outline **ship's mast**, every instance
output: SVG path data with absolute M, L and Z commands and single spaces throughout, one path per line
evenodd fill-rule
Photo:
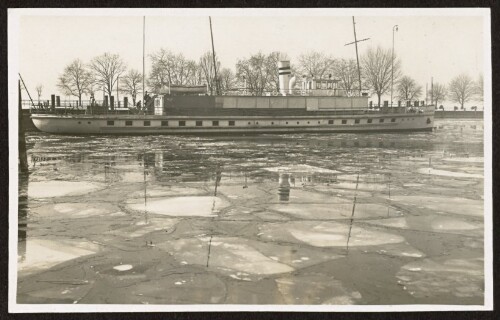
M 142 98 L 142 107 L 145 111 L 145 16 L 143 16 L 143 61 L 142 80 L 142 87 L 143 91 Z
M 212 50 L 213 56 L 214 74 L 215 87 L 216 95 L 218 95 L 220 94 L 219 89 L 217 73 L 217 70 L 215 52 L 214 45 L 212 28 L 211 17 L 209 16 L 210 31 L 211 37 Z
M 356 41 L 346 44 L 345 45 L 345 46 L 353 44 L 355 45 L 356 53 L 357 66 L 358 72 L 359 90 L 359 94 L 361 97 L 361 89 L 362 91 L 361 84 L 361 76 L 360 65 L 359 61 L 358 48 L 357 43 L 363 41 L 369 40 L 371 38 L 366 38 L 361 40 L 357 40 L 356 30 L 355 25 L 355 20 L 353 15 L 352 19 L 353 23 L 354 39 Z

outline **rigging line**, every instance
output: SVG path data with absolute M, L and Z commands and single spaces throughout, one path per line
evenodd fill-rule
M 35 107 L 33 100 L 26 85 L 25 84 L 23 79 L 21 75 L 20 74 L 19 72 L 18 74 L 25 89 L 28 94 L 29 97 L 33 107 Z

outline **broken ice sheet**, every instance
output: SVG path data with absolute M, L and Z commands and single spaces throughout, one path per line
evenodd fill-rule
M 418 171 L 419 173 L 429 175 L 435 175 L 448 177 L 461 178 L 476 178 L 481 179 L 484 177 L 483 174 L 478 174 L 462 172 L 452 171 L 442 170 L 430 168 L 420 168 Z
M 352 217 L 353 203 L 344 201 L 344 203 L 331 204 L 327 203 L 317 203 L 313 204 L 305 203 L 282 203 L 270 206 L 270 209 L 283 213 L 289 214 L 299 218 L 308 219 L 328 220 L 339 219 L 349 219 Z M 397 211 L 392 209 L 386 205 L 381 204 L 357 203 L 355 209 L 354 219 L 360 219 L 384 217 L 392 216 L 392 217 L 402 215 Z
M 275 280 L 286 304 L 320 304 L 343 305 L 350 305 L 354 304 L 361 299 L 361 294 L 356 291 L 350 291 L 343 286 L 342 282 L 331 276 L 316 274 L 298 275 L 278 278 Z
M 169 186 L 160 186 L 154 185 L 156 186 L 147 186 L 146 191 L 146 195 L 149 199 L 149 197 L 158 197 L 177 196 L 202 195 L 208 192 L 200 188 L 187 187 Z M 130 198 L 144 198 L 144 190 L 139 190 L 141 191 L 136 191 L 129 195 Z
M 482 200 L 477 200 L 455 197 L 449 197 L 445 196 L 441 197 L 437 196 L 417 196 L 414 195 L 410 196 L 394 196 L 391 198 L 393 202 L 397 202 L 400 205 L 420 206 L 428 210 L 436 212 L 442 211 L 442 212 L 482 217 L 484 215 L 483 202 Z
M 404 229 L 408 228 L 408 225 L 405 217 L 398 217 L 394 218 L 385 218 L 369 220 L 362 221 L 365 223 L 376 225 L 393 228 Z
M 115 236 L 120 236 L 126 238 L 137 238 L 156 231 L 161 231 L 170 232 L 174 226 L 178 223 L 179 219 L 173 219 L 162 217 L 149 217 L 146 219 L 137 221 L 135 224 L 128 226 L 124 228 L 116 229 L 107 232 Z
M 62 218 L 66 219 L 71 218 L 80 218 L 104 215 L 108 215 L 119 211 L 118 207 L 109 203 L 99 202 L 91 202 L 89 203 L 85 202 L 81 203 L 67 202 L 61 203 L 49 204 L 30 209 L 30 214 L 35 215 L 41 218 Z
M 453 259 L 437 258 L 435 259 L 427 259 L 415 261 L 403 266 L 398 273 L 397 276 L 408 289 L 411 294 L 416 297 L 430 297 L 451 294 L 457 297 L 461 297 L 465 298 L 472 297 L 482 297 L 484 294 L 484 284 L 483 263 L 482 259 Z
M 292 221 L 292 222 L 265 224 L 260 227 L 261 234 L 262 239 L 277 241 L 287 241 L 297 243 L 306 243 L 312 246 L 319 247 L 346 247 L 349 231 L 349 225 L 333 222 L 299 221 Z M 394 234 L 371 230 L 354 224 L 352 228 L 349 243 L 349 247 L 360 246 L 370 246 L 403 242 L 404 238 Z
M 210 267 L 224 273 L 231 274 L 231 271 L 239 271 L 254 275 L 266 275 L 280 273 L 287 273 L 295 270 L 288 265 L 278 262 L 263 254 L 256 248 L 242 239 L 229 237 L 213 237 L 210 241 L 210 237 L 203 237 L 192 239 L 181 239 L 159 243 L 157 247 L 166 251 L 173 255 L 179 261 L 185 261 L 189 264 L 194 264 L 206 266 L 208 261 Z M 207 253 L 210 245 L 210 255 Z M 277 245 L 276 250 L 281 249 Z
M 67 240 L 54 240 L 40 239 L 31 237 L 26 240 L 26 248 L 25 252 L 18 252 L 18 271 L 25 275 L 37 271 L 47 269 L 57 264 L 83 256 L 93 254 L 99 251 L 99 246 L 87 241 Z
M 155 279 L 148 281 L 141 281 L 129 287 L 117 290 L 115 295 L 109 298 L 108 303 L 123 303 L 123 301 L 129 301 L 134 304 L 146 302 L 152 304 L 200 304 L 223 303 L 226 295 L 226 289 L 224 283 L 215 275 L 211 273 L 176 272 L 175 274 L 167 274 Z

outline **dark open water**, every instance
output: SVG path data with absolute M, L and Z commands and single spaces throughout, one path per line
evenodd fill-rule
M 312 134 L 205 137 L 181 136 L 61 136 L 38 133 L 27 134 L 28 158 L 31 173 L 28 179 L 21 180 L 18 269 L 18 303 L 247 304 L 483 304 L 483 122 L 476 120 L 436 120 L 437 131 L 430 133 L 377 134 Z

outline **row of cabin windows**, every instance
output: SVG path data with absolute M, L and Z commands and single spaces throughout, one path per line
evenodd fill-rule
M 129 120 L 125 120 L 125 126 L 132 126 L 134 121 Z M 151 121 L 147 120 L 143 121 L 143 126 L 151 126 Z M 161 127 L 169 126 L 169 121 L 161 121 Z M 186 126 L 186 121 L 182 120 L 178 122 L 178 126 Z M 231 120 L 227 122 L 229 126 L 235 126 L 235 120 Z M 114 120 L 108 120 L 107 123 L 108 126 L 114 126 Z M 212 126 L 219 126 L 219 121 L 217 120 L 212 121 Z M 196 121 L 196 126 L 203 126 L 203 121 Z M 355 119 L 354 121 L 355 125 L 360 123 L 360 119 Z M 334 120 L 328 120 L 328 124 L 332 125 L 334 124 Z M 347 124 L 347 119 L 342 119 L 341 122 L 343 124 Z M 367 123 L 372 123 L 374 119 L 367 119 Z M 379 119 L 379 123 L 383 123 L 385 119 Z M 391 122 L 396 122 L 396 118 L 391 118 Z M 307 124 L 310 124 L 310 121 L 307 121 Z M 251 122 L 248 122 L 248 125 L 251 125 Z M 271 125 L 274 125 L 274 122 L 271 122 Z M 299 120 L 296 124 L 300 124 Z M 322 123 L 318 120 L 318 124 Z M 256 122 L 257 126 L 260 122 Z M 290 124 L 287 121 L 286 124 Z

